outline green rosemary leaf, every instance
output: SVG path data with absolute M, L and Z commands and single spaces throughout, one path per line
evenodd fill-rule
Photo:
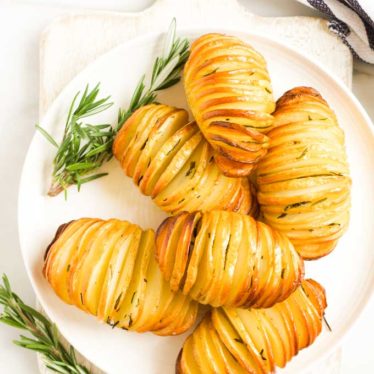
M 108 129 L 111 130 L 112 128 L 113 127 L 109 124 L 95 125 L 86 124 L 85 127 L 89 130 L 95 131 L 104 129 Z
M 138 83 L 138 84 L 131 99 L 129 106 L 128 112 L 130 112 L 134 111 L 143 93 L 145 87 L 144 82 L 145 76 L 144 74 Z
M 82 96 L 80 103 L 80 104 L 86 101 L 88 91 L 89 85 L 87 84 L 83 93 Z M 96 86 L 95 89 L 97 88 Z
M 71 357 L 74 364 L 77 364 L 77 362 L 74 348 L 71 346 L 70 345 L 69 353 Z M 56 331 L 57 333 L 57 330 Z
M 41 353 L 45 353 L 49 352 L 49 347 L 45 346 L 45 344 L 43 343 L 27 343 L 20 341 L 13 341 L 14 344 L 24 348 L 36 351 Z
M 75 103 L 80 93 L 80 91 L 78 91 L 76 95 L 75 95 L 69 108 L 69 110 L 66 122 L 65 133 L 66 134 L 70 123 L 73 111 L 73 109 L 75 105 Z M 88 85 L 86 85 L 86 88 L 83 95 L 84 97 L 88 89 Z
M 46 367 L 54 371 L 59 373 L 66 374 L 78 373 L 78 371 L 74 370 L 68 366 L 66 366 L 59 362 L 50 362 L 49 360 L 47 364 L 46 362 Z
M 126 119 L 126 111 L 124 109 L 120 108 L 118 114 L 117 125 L 118 123 L 117 128 L 118 126 L 120 127 L 122 126 Z
M 112 103 L 106 103 L 106 104 L 99 106 L 98 106 L 94 108 L 88 109 L 86 113 L 79 116 L 80 119 L 95 115 L 96 114 L 97 114 L 104 111 L 109 108 L 114 104 Z M 107 100 L 111 97 L 108 97 L 104 100 Z
M 71 164 L 65 168 L 69 171 L 75 171 L 91 169 L 95 168 L 98 166 L 97 163 L 87 162 L 82 162 L 80 163 Z
M 59 366 L 58 364 L 53 364 L 50 363 L 46 364 L 46 367 L 51 370 L 62 374 L 70 374 L 73 372 Z
M 37 123 L 35 126 L 48 141 L 57 148 L 60 146 L 57 143 L 49 133 L 40 126 Z
M 22 301 L 18 300 L 19 304 L 23 307 L 21 308 L 28 313 L 30 317 L 32 317 L 40 321 L 44 324 L 48 324 L 49 322 L 46 317 L 44 317 L 41 313 L 30 307 L 24 304 Z
M 82 184 L 87 183 L 96 179 L 99 179 L 100 178 L 108 175 L 108 173 L 97 173 L 99 174 L 92 175 L 88 177 L 84 178 L 81 179 L 80 183 Z
M 110 141 L 108 142 L 103 144 L 86 153 L 85 157 L 90 157 L 101 153 L 109 148 L 110 150 L 112 143 L 112 141 Z
M 20 337 L 19 341 L 17 341 L 18 343 L 27 344 L 33 344 L 38 342 L 37 340 L 33 339 L 30 338 L 23 335 L 20 335 Z
M 2 322 L 10 326 L 18 328 L 23 328 L 23 325 L 13 319 L 3 316 L 0 317 L 0 322 Z
M 5 288 L 6 293 L 10 294 L 12 293 L 10 283 L 6 275 L 4 274 L 2 278 L 3 284 Z M 1 292 L 1 288 L 0 286 L 0 290 Z
M 152 86 L 153 90 L 157 90 L 161 89 L 159 88 L 162 84 L 169 76 L 173 71 L 179 62 L 179 56 L 176 56 L 168 62 L 163 68 L 163 69 L 157 77 L 154 82 Z
M 161 90 L 163 90 L 173 86 L 180 81 L 180 77 L 176 77 L 178 78 L 171 79 L 166 81 L 162 84 L 160 85 L 158 89 Z
M 166 38 L 164 45 L 163 54 L 163 58 L 166 59 L 168 58 L 176 45 L 175 41 L 176 31 L 176 21 L 175 17 L 174 17 L 169 27 L 169 31 Z
M 153 66 L 151 80 L 151 84 L 153 83 L 156 77 L 159 73 L 161 66 L 160 61 L 161 63 L 161 61 L 160 57 L 157 57 Z

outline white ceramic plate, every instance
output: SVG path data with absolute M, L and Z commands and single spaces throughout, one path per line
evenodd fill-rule
M 115 373 L 173 373 L 175 361 L 184 337 L 161 338 L 149 333 L 138 334 L 110 328 L 75 308 L 65 304 L 56 297 L 41 273 L 44 251 L 59 225 L 72 219 L 87 216 L 107 218 L 116 217 L 129 220 L 142 226 L 155 228 L 166 215 L 147 197 L 142 196 L 129 178 L 125 177 L 116 161 L 112 161 L 103 168 L 111 173 L 106 177 L 84 186 L 79 194 L 74 188 L 69 189 L 68 202 L 61 196 L 50 198 L 46 196 L 54 150 L 40 135 L 36 134 L 30 147 L 24 166 L 19 196 L 19 232 L 22 251 L 27 271 L 41 304 L 51 319 L 56 322 L 61 332 L 84 356 L 106 372 Z M 372 227 L 374 220 L 374 174 L 371 169 L 374 158 L 374 138 L 370 121 L 359 103 L 346 88 L 320 67 L 295 51 L 266 38 L 230 30 L 214 30 L 236 35 L 248 41 L 264 55 L 267 61 L 277 99 L 285 90 L 298 85 L 312 86 L 319 90 L 337 113 L 340 123 L 346 134 L 347 149 L 353 182 L 351 219 L 350 228 L 331 255 L 318 261 L 306 264 L 306 276 L 313 277 L 326 287 L 329 306 L 326 314 L 333 331 L 324 331 L 313 346 L 303 351 L 288 365 L 286 372 L 299 374 L 333 349 L 357 318 L 370 296 L 374 280 L 374 253 L 372 249 L 374 234 Z M 139 38 L 118 47 L 93 63 L 68 85 L 54 103 L 41 123 L 49 131 L 59 139 L 62 131 L 68 107 L 75 93 L 89 83 L 93 85 L 100 81 L 102 86 L 102 94 L 111 94 L 115 104 L 114 108 L 97 118 L 114 124 L 119 106 L 126 106 L 138 80 L 144 72 L 149 72 L 155 56 L 161 52 L 162 36 L 154 34 Z M 182 84 L 160 95 L 160 101 L 173 105 L 186 107 Z M 193 39 L 210 30 L 189 30 L 178 33 Z

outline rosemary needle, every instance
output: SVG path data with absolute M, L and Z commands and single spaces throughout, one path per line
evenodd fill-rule
M 0 303 L 4 308 L 3 312 L 0 316 L 0 321 L 10 326 L 25 330 L 31 334 L 32 338 L 20 334 L 20 339 L 14 342 L 15 344 L 28 349 L 39 352 L 42 356 L 45 363 L 48 368 L 58 373 L 69 374 L 90 374 L 89 369 L 78 363 L 76 359 L 74 348 L 66 349 L 59 339 L 56 325 L 51 322 L 39 312 L 24 303 L 12 290 L 7 276 L 3 275 L 2 279 L 3 283 L 0 287 Z
M 332 329 L 325 316 L 325 315 L 324 313 L 323 318 L 324 322 L 330 332 L 332 332 Z
M 57 152 L 53 162 L 52 180 L 48 195 L 55 196 L 64 191 L 66 196 L 67 188 L 72 185 L 77 185 L 78 191 L 83 184 L 107 175 L 103 172 L 99 173 L 95 171 L 112 158 L 112 144 L 117 133 L 125 122 L 135 110 L 145 105 L 156 102 L 158 92 L 179 83 L 181 71 L 189 55 L 189 43 L 187 39 L 176 38 L 176 22 L 173 18 L 166 38 L 162 56 L 157 57 L 153 65 L 151 77 L 146 85 L 146 75 L 142 76 L 133 94 L 127 109 L 119 109 L 117 125 L 103 124 L 96 125 L 88 124 L 82 120 L 104 111 L 113 105 L 109 97 L 99 99 L 99 83 L 90 92 L 88 84 L 81 96 L 79 91 L 75 96 L 70 106 L 61 143 L 57 142 L 45 129 L 38 125 L 35 126 L 39 131 L 51 144 L 57 148 Z

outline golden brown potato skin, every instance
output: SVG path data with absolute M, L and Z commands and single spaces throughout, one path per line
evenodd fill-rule
M 182 333 L 192 326 L 196 318 L 198 308 L 197 304 L 179 292 L 174 294 L 163 279 L 154 257 L 154 230 L 143 230 L 137 225 L 115 219 L 104 220 L 89 218 L 83 218 L 68 223 L 58 230 L 55 238 L 47 250 L 43 272 L 45 277 L 59 297 L 68 304 L 72 304 L 112 326 L 139 332 L 151 331 L 159 335 L 174 335 Z
M 215 33 L 203 35 L 191 44 L 191 53 L 184 69 L 184 83 L 187 99 L 192 112 L 202 132 L 215 151 L 215 158 L 218 165 L 226 176 L 237 177 L 248 176 L 258 162 L 266 153 L 269 143 L 269 139 L 265 134 L 272 128 L 273 118 L 271 114 L 275 108 L 270 79 L 264 58 L 249 45 L 235 37 Z
M 306 259 L 315 259 L 326 255 L 334 249 L 338 240 L 346 230 L 349 221 L 350 193 L 351 182 L 344 144 L 344 133 L 338 125 L 335 114 L 317 91 L 307 87 L 296 87 L 283 95 L 278 101 L 275 114 L 275 127 L 268 135 L 271 139 L 271 146 L 265 158 L 259 163 L 257 171 L 258 199 L 266 222 L 270 225 L 288 236 L 301 256 Z
M 237 213 L 220 211 L 204 212 L 198 212 L 188 213 L 184 212 L 172 217 L 167 218 L 158 229 L 156 235 L 156 257 L 164 277 L 170 284 L 172 291 L 181 290 L 186 295 L 203 304 L 209 304 L 213 306 L 248 307 L 268 307 L 288 297 L 300 283 L 303 276 L 303 263 L 287 237 L 264 224 L 255 220 L 251 217 Z
M 314 280 L 309 279 L 303 281 L 301 286 L 286 300 L 268 309 L 246 309 L 222 308 L 214 309 L 208 313 L 193 333 L 187 339 L 177 360 L 176 372 L 180 374 L 213 374 L 218 373 L 243 374 L 247 373 L 256 374 L 274 373 L 277 367 L 283 367 L 302 349 L 311 345 L 322 330 L 322 322 L 324 311 L 327 305 L 323 287 Z
M 213 150 L 205 140 L 194 122 L 188 123 L 188 115 L 186 111 L 165 105 L 151 104 L 138 109 L 124 124 L 114 142 L 113 152 L 127 176 L 131 177 L 142 193 L 153 198 L 154 202 L 163 210 L 172 214 L 182 211 L 207 210 L 218 209 L 248 213 L 254 209 L 249 182 L 246 178 L 229 178 L 222 174 L 214 161 Z

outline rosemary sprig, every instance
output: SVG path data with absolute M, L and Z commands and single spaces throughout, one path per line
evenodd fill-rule
M 7 276 L 3 275 L 2 279 L 3 283 L 0 287 L 0 303 L 4 308 L 3 312 L 0 316 L 0 321 L 10 326 L 25 330 L 31 334 L 32 338 L 20 334 L 20 339 L 13 342 L 22 347 L 41 353 L 45 363 L 48 368 L 58 373 L 69 374 L 90 374 L 89 369 L 78 363 L 76 359 L 74 348 L 66 349 L 59 339 L 56 325 L 51 322 L 39 312 L 24 303 L 12 290 Z
M 45 130 L 38 125 L 36 127 L 47 140 L 58 149 L 53 164 L 52 183 L 47 195 L 55 196 L 64 190 L 65 194 L 69 185 L 77 185 L 79 191 L 82 184 L 106 175 L 107 173 L 94 173 L 99 168 L 112 157 L 112 146 L 114 138 L 126 120 L 130 117 L 133 112 L 142 106 L 156 102 L 158 92 L 174 85 L 180 80 L 180 74 L 189 54 L 189 43 L 187 39 L 176 38 L 176 22 L 173 18 L 166 39 L 162 56 L 156 58 L 148 85 L 146 85 L 146 75 L 142 76 L 133 94 L 127 109 L 119 109 L 117 125 L 113 127 L 108 124 L 92 125 L 82 122 L 83 119 L 108 109 L 113 103 L 109 102 L 110 97 L 98 99 L 99 89 L 99 83 L 90 93 L 87 85 L 81 97 L 78 105 L 76 105 L 80 92 L 76 94 L 70 107 L 66 122 L 63 138 L 60 144 Z
M 123 124 L 131 115 L 135 110 L 145 105 L 155 102 L 157 98 L 157 92 L 168 88 L 174 85 L 180 81 L 180 74 L 183 67 L 189 56 L 189 41 L 186 39 L 181 39 L 176 37 L 176 21 L 174 17 L 171 23 L 165 42 L 162 56 L 157 57 L 153 65 L 151 78 L 148 87 L 145 84 L 145 75 L 142 76 L 132 96 L 129 107 L 126 110 L 122 109 L 119 110 L 117 130 L 121 128 Z
M 79 191 L 82 184 L 101 177 L 108 174 L 104 173 L 92 174 L 93 171 L 100 167 L 103 163 L 111 158 L 111 149 L 114 136 L 114 130 L 110 124 L 90 125 L 81 120 L 104 111 L 114 104 L 109 101 L 110 97 L 98 99 L 99 89 L 99 83 L 90 92 L 88 84 L 76 105 L 80 92 L 76 94 L 70 106 L 61 143 L 59 144 L 43 128 L 38 125 L 35 126 L 44 136 L 49 142 L 57 148 L 57 152 L 53 162 L 52 180 L 48 195 L 55 196 L 71 185 L 76 184 Z

